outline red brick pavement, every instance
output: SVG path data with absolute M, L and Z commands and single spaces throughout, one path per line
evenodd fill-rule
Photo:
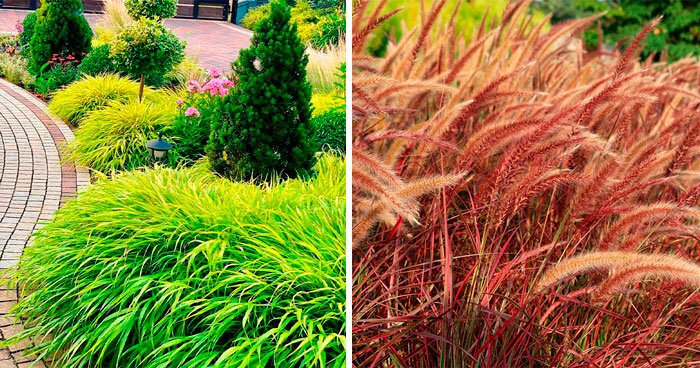
M 188 43 L 186 52 L 197 57 L 200 64 L 208 68 L 216 67 L 225 70 L 230 70 L 230 64 L 238 57 L 239 51 L 249 46 L 252 32 L 239 26 L 220 21 L 198 20 L 174 18 L 166 20 L 165 24 L 179 37 Z M 18 20 L 22 20 L 29 11 L 21 10 L 0 9 L 0 33 L 16 33 L 15 26 Z M 93 29 L 103 15 L 98 14 L 85 14 Z

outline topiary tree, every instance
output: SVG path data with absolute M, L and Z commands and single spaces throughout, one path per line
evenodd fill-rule
M 125 6 L 129 15 L 135 20 L 137 20 L 143 17 L 150 19 L 158 19 L 162 20 L 173 17 L 177 14 L 177 2 L 173 0 L 125 0 Z
M 315 150 L 310 125 L 311 111 L 310 107 L 311 87 L 306 80 L 306 67 L 308 60 L 304 47 L 297 36 L 296 25 L 290 23 L 290 12 L 287 6 L 277 1 L 272 3 L 270 16 L 258 23 L 250 48 L 242 51 L 234 66 L 237 83 L 236 89 L 224 99 L 222 109 L 224 118 L 214 122 L 207 151 L 213 169 L 224 176 L 243 178 L 268 178 L 276 173 L 286 177 L 294 177 L 305 172 L 312 167 Z
M 185 43 L 180 41 L 172 32 L 156 20 L 142 18 L 125 28 L 118 36 L 110 51 L 110 55 L 117 70 L 140 80 L 139 100 L 142 100 L 145 76 L 160 77 L 169 71 L 183 59 L 184 55 Z
M 47 62 L 51 59 L 53 54 L 62 54 L 71 55 L 79 60 L 90 50 L 93 32 L 83 14 L 82 2 L 78 0 L 45 0 L 36 12 L 36 20 L 31 40 L 29 44 L 31 59 L 29 65 L 30 69 L 37 71 Z

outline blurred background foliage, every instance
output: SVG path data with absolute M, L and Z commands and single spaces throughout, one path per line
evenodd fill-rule
M 700 54 L 700 1 L 694 0 L 539 0 L 533 2 L 533 8 L 544 13 L 552 13 L 551 23 L 556 24 L 570 19 L 584 17 L 603 12 L 607 12 L 599 21 L 603 36 L 603 42 L 604 48 L 610 49 L 619 42 L 626 39 L 631 40 L 637 33 L 641 25 L 645 24 L 660 15 L 664 16 L 660 26 L 647 36 L 644 47 L 640 54 L 642 60 L 653 54 L 655 60 L 665 60 L 672 62 L 689 55 L 696 56 Z M 586 43 L 586 47 L 590 50 L 596 49 L 598 44 L 598 35 L 595 27 L 585 31 L 584 35 Z
M 399 41 L 404 33 L 421 23 L 421 7 L 424 6 L 426 14 L 436 0 L 416 0 L 412 1 L 400 0 L 388 0 L 387 4 L 384 9 L 404 9 L 399 13 L 385 22 L 375 32 L 374 36 L 369 43 L 368 51 L 375 56 L 384 56 L 390 39 Z M 483 17 L 487 17 L 487 30 L 493 22 L 497 21 L 508 3 L 508 0 L 465 0 L 461 1 L 448 1 L 440 16 L 447 17 L 453 13 L 457 5 L 461 4 L 456 19 L 456 28 L 468 42 L 475 28 L 478 28 Z M 533 7 L 533 24 L 541 21 L 544 17 L 545 13 Z M 369 5 L 370 9 L 377 6 L 380 0 L 372 0 Z

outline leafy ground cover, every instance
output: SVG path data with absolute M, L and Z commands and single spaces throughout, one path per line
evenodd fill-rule
M 636 60 L 644 38 L 658 27 L 659 19 L 641 27 L 625 49 L 587 51 L 578 35 L 602 15 L 574 20 L 547 28 L 547 18 L 537 22 L 529 14 L 528 1 L 510 3 L 493 24 L 479 23 L 469 42 L 465 42 L 445 1 L 434 1 L 420 13 L 421 24 L 407 31 L 410 36 L 390 41 L 385 57 L 371 57 L 366 51 L 377 27 L 399 9 L 370 6 L 370 1 L 357 1 L 353 16 L 353 359 L 356 366 L 446 367 L 595 366 L 695 366 L 700 345 L 698 270 L 699 244 L 696 236 L 699 216 L 700 183 L 698 153 L 700 126 L 697 59 L 682 59 L 672 64 Z

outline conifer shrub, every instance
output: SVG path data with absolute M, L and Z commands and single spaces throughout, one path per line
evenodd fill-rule
M 224 176 L 248 178 L 268 178 L 277 174 L 287 177 L 293 177 L 307 172 L 313 164 L 315 152 L 311 138 L 310 110 L 311 86 L 306 80 L 306 68 L 308 58 L 296 33 L 296 26 L 290 23 L 290 12 L 286 5 L 278 2 L 272 2 L 270 16 L 257 24 L 250 49 L 241 51 L 239 59 L 234 64 L 237 87 L 225 98 L 223 108 L 224 118 L 213 124 L 210 142 L 207 150 L 213 169 Z
M 83 14 L 82 2 L 78 0 L 45 0 L 36 12 L 36 21 L 29 45 L 31 57 L 29 67 L 36 72 L 56 54 L 71 55 L 79 60 L 90 50 L 93 32 Z
M 345 368 L 345 162 L 335 156 L 321 156 L 313 180 L 295 180 L 261 186 L 222 179 L 201 168 L 174 169 L 162 168 L 125 172 L 112 178 L 101 178 L 73 201 L 68 202 L 36 236 L 34 246 L 26 248 L 13 282 L 21 287 L 22 298 L 13 311 L 26 320 L 25 329 L 6 343 L 12 344 L 26 337 L 44 340 L 25 352 L 54 357 L 53 367 L 138 367 L 142 368 L 275 367 Z

